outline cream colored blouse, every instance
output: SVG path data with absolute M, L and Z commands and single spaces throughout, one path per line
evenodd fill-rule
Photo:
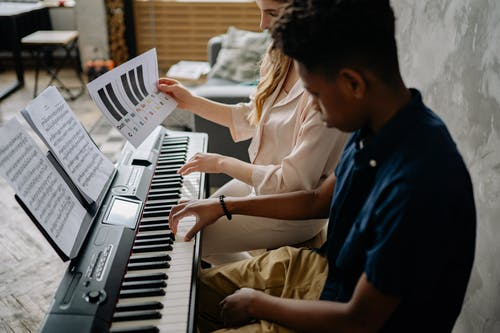
M 246 117 L 254 106 L 253 96 L 249 103 L 242 103 L 235 105 L 232 109 L 232 125 L 230 129 L 233 140 L 237 142 L 252 138 L 248 151 L 251 163 L 257 166 L 254 170 L 252 176 L 253 186 L 256 194 L 270 194 L 312 189 L 316 188 L 326 177 L 332 173 L 339 159 L 348 135 L 336 129 L 328 129 L 320 119 L 320 114 L 313 105 L 313 97 L 303 88 L 302 81 L 298 80 L 288 94 L 280 100 L 275 102 L 283 84 L 283 79 L 275 91 L 264 103 L 261 120 L 256 127 L 252 126 Z

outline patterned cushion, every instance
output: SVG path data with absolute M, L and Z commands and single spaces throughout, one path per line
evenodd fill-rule
M 235 27 L 229 27 L 227 34 L 223 41 L 221 50 L 219 51 L 216 62 L 209 73 L 209 78 L 217 78 L 224 79 L 239 83 L 250 83 L 258 81 L 259 77 L 259 67 L 262 56 L 265 52 L 270 41 L 270 35 L 266 32 L 254 32 L 236 29 Z

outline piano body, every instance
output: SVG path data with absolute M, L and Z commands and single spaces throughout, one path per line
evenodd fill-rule
M 194 153 L 207 151 L 207 135 L 203 133 L 173 132 L 159 126 L 137 150 L 127 143 L 123 149 L 117 165 L 117 171 L 103 202 L 95 216 L 92 227 L 78 256 L 71 261 L 41 327 L 42 333 L 159 332 L 195 332 L 196 278 L 199 262 L 200 241 L 199 236 L 191 242 L 175 239 L 168 228 L 167 218 L 171 207 L 181 199 L 195 199 L 204 197 L 205 187 L 204 174 L 194 173 L 184 177 L 175 173 Z M 194 223 L 192 219 L 184 220 L 186 229 Z

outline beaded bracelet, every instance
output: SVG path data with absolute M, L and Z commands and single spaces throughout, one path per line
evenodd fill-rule
M 230 220 L 232 219 L 232 215 L 227 208 L 227 207 L 224 201 L 225 196 L 224 195 L 220 195 L 219 198 L 220 203 L 224 213 L 228 220 Z

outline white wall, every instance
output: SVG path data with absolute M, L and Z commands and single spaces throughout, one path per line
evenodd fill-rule
M 478 222 L 476 256 L 472 275 L 462 313 L 454 329 L 454 333 L 500 333 L 500 0 L 392 0 L 397 19 L 397 35 L 401 68 L 406 83 L 421 90 L 425 101 L 447 124 L 469 168 L 474 185 Z
M 83 65 L 86 61 L 96 57 L 107 59 L 109 54 L 106 16 L 104 0 L 78 0 L 76 3 L 76 24 L 80 34 L 79 43 L 80 52 Z M 99 50 L 97 54 L 94 51 L 95 47 Z

